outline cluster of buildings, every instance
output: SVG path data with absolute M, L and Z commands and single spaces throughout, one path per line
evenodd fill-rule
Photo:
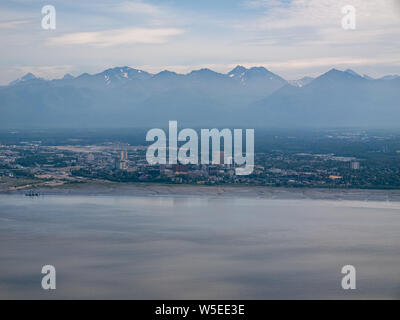
M 132 146 L 121 143 L 106 143 L 99 145 L 77 146 L 62 145 L 52 146 L 44 146 L 39 141 L 15 145 L 0 145 L 0 178 L 16 178 L 28 180 L 30 185 L 34 183 L 39 184 L 58 185 L 70 183 L 104 180 L 112 181 L 133 182 L 185 183 L 196 184 L 237 184 L 283 186 L 325 186 L 338 185 L 347 186 L 373 183 L 370 171 L 367 176 L 364 172 L 366 167 L 363 162 L 354 157 L 340 157 L 333 154 L 318 154 L 281 152 L 256 153 L 253 174 L 246 176 L 236 176 L 234 165 L 224 164 L 224 152 L 219 154 L 221 164 L 199 165 L 168 164 L 164 165 L 149 165 L 145 156 L 147 148 L 143 146 Z

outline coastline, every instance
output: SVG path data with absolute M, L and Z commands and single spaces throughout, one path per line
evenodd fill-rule
M 171 196 L 208 197 L 230 198 L 231 197 L 273 199 L 292 199 L 331 200 L 383 201 L 400 202 L 400 190 L 392 189 L 385 190 L 379 189 L 338 189 L 316 188 L 292 188 L 276 187 L 254 186 L 209 186 L 162 184 L 140 183 L 89 182 L 88 183 L 50 187 L 42 187 L 34 189 L 44 195 L 66 195 L 107 196 Z M 0 194 L 23 194 L 27 190 L 5 191 L 0 190 Z

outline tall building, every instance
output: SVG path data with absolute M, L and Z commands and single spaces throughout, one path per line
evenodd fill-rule
M 127 170 L 128 168 L 128 156 L 127 151 L 121 151 L 120 154 L 120 159 L 116 161 L 116 169 L 123 170 Z
M 127 151 L 121 151 L 120 156 L 120 161 L 127 161 L 128 159 Z
M 214 161 L 214 159 L 219 159 L 219 163 L 220 165 L 224 165 L 224 151 L 215 151 L 213 154 L 212 161 Z
M 127 161 L 120 161 L 119 164 L 119 170 L 124 170 L 128 169 Z

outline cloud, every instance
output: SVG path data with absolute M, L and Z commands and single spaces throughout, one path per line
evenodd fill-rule
M 181 25 L 190 18 L 187 13 L 177 13 L 180 11 L 175 8 L 173 11 L 169 6 L 163 4 L 153 4 L 147 3 L 141 0 L 135 0 L 131 1 L 123 1 L 114 5 L 110 10 L 112 12 L 116 14 L 120 17 L 126 18 L 129 20 L 138 22 L 147 27 L 161 27 Z
M 133 13 L 139 14 L 154 15 L 158 15 L 162 14 L 162 10 L 157 6 L 141 1 L 126 1 L 121 3 L 116 6 L 116 10 L 120 12 Z
M 361 66 L 368 65 L 391 64 L 395 64 L 400 65 L 400 58 L 396 59 L 390 58 L 384 58 L 380 57 L 372 58 L 366 58 L 344 57 L 321 57 L 323 58 L 307 59 L 300 59 L 281 61 L 272 62 L 270 61 L 267 63 L 269 67 L 280 69 L 305 69 L 317 67 L 322 67 L 327 68 L 346 66 Z M 260 63 L 265 65 L 265 63 Z
M 14 29 L 27 24 L 31 23 L 31 21 L 29 20 L 11 20 L 7 21 L 0 21 L 0 29 Z
M 184 33 L 184 29 L 172 28 L 159 28 L 155 29 L 141 28 L 125 28 L 121 29 L 117 29 L 101 31 L 68 33 L 58 37 L 52 37 L 48 39 L 48 44 L 53 45 L 91 45 L 103 47 L 107 47 L 130 44 L 159 44 L 166 43 L 170 37 Z
M 257 0 L 244 2 L 249 9 L 253 8 L 257 10 L 257 17 L 238 22 L 234 26 L 239 29 L 253 34 L 254 41 L 258 41 L 262 43 L 267 39 L 273 38 L 275 43 L 290 44 L 298 43 L 311 44 L 325 44 L 370 43 L 374 41 L 379 41 L 381 36 L 400 38 L 400 19 L 397 0 L 383 0 L 379 1 L 371 0 L 308 0 L 276 1 Z M 342 29 L 341 22 L 343 15 L 340 9 L 346 5 L 353 5 L 356 9 L 357 28 L 352 32 L 348 32 Z

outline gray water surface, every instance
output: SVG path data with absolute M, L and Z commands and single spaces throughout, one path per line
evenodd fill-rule
M 319 299 L 400 298 L 400 202 L 267 199 L 199 196 L 100 196 L 54 195 L 30 199 L 22 195 L 0 195 L 0 298 L 69 299 L 75 298 L 170 299 Z M 57 290 L 45 292 L 41 287 L 41 267 L 48 264 L 54 265 L 57 271 Z M 345 290 L 341 289 L 341 267 L 349 264 L 355 266 L 357 271 L 357 290 Z

